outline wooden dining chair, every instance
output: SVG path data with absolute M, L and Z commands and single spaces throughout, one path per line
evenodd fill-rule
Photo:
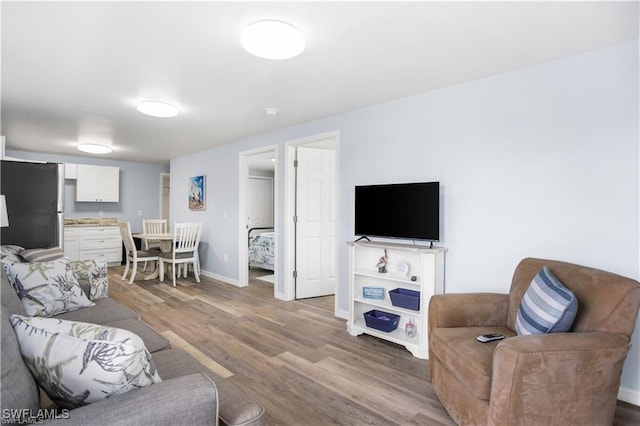
M 198 248 L 200 240 L 202 228 L 201 223 L 175 223 L 173 243 L 171 252 L 159 253 L 160 269 L 159 271 L 160 281 L 164 281 L 165 264 L 172 264 L 172 272 L 173 286 L 176 287 L 176 274 L 180 275 L 176 270 L 180 264 L 185 266 L 184 275 L 186 277 L 188 264 L 192 264 L 195 278 L 197 282 L 200 282 L 199 274 L 200 272 Z
M 158 255 L 159 251 L 154 251 L 150 252 L 145 250 L 137 250 L 132 235 L 129 222 L 119 222 L 118 224 L 123 243 L 124 243 L 126 252 L 126 266 L 121 280 L 125 280 L 131 263 L 133 263 L 133 265 L 129 281 L 129 284 L 132 284 L 135 278 L 139 262 L 158 261 Z
M 143 234 L 148 234 L 167 233 L 167 219 L 143 219 Z M 160 240 L 148 239 L 143 239 L 144 248 L 146 250 L 154 248 L 160 248 Z
M 167 219 L 143 219 L 143 234 L 148 234 L 167 233 Z M 142 240 L 144 250 L 159 249 L 161 244 L 160 240 L 154 239 L 146 239 L 146 238 Z M 147 262 L 144 263 L 143 271 L 147 269 Z

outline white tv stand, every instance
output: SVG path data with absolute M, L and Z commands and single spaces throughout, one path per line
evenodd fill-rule
M 442 247 L 431 248 L 417 245 L 367 241 L 349 242 L 350 248 L 349 300 L 350 306 L 347 327 L 349 334 L 356 336 L 364 333 L 405 346 L 415 357 L 428 360 L 428 320 L 427 309 L 430 297 L 434 294 L 444 294 L 444 256 L 447 249 Z M 400 315 L 398 329 L 388 333 L 366 326 L 363 314 L 374 309 Z M 419 311 L 393 306 L 388 291 L 401 288 L 420 292 Z M 364 298 L 363 287 L 373 287 L 382 290 L 385 299 Z M 384 254 L 386 248 L 388 259 L 386 273 L 380 273 L 376 267 L 379 260 Z M 415 324 L 416 335 L 412 337 L 405 336 L 405 325 L 411 320 Z M 410 271 L 405 273 L 407 263 Z M 415 275 L 415 282 L 410 278 Z

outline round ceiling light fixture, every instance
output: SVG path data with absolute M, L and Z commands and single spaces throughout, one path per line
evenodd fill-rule
M 278 109 L 273 107 L 268 107 L 266 108 L 265 109 L 265 113 L 270 116 L 274 116 L 277 115 L 278 111 Z
M 275 20 L 261 20 L 248 25 L 243 31 L 241 37 L 241 43 L 244 49 L 254 55 L 262 58 L 275 60 L 288 59 L 298 55 L 305 49 L 305 39 L 298 29 L 286 22 Z
M 147 101 L 142 101 L 137 104 L 137 110 L 142 113 L 149 116 L 160 118 L 169 118 L 174 117 L 178 115 L 178 109 L 174 106 L 168 103 L 160 101 L 154 100 L 145 100 Z
M 83 152 L 94 154 L 107 154 L 112 152 L 112 147 L 107 145 L 91 143 L 82 143 L 77 146 L 77 149 Z

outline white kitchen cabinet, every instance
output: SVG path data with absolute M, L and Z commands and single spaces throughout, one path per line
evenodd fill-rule
M 102 259 L 107 261 L 110 266 L 116 266 L 121 264 L 122 258 L 122 241 L 118 226 L 66 226 L 64 233 L 64 253 L 72 260 L 97 260 Z
M 72 163 L 65 163 L 65 179 L 77 180 L 77 166 L 79 165 Z
M 347 323 L 348 332 L 354 336 L 364 333 L 405 346 L 416 358 L 428 359 L 428 320 L 427 309 L 431 295 L 444 293 L 444 256 L 446 249 L 441 247 L 433 248 L 408 244 L 369 242 L 361 242 L 350 242 L 350 272 L 349 277 L 350 299 L 349 319 Z M 390 332 L 367 327 L 363 313 L 376 310 L 400 316 L 398 328 Z M 394 306 L 391 302 L 389 291 L 397 288 L 421 292 L 418 310 Z M 387 259 L 386 272 L 380 273 L 376 266 L 380 258 L 384 256 L 386 250 Z M 415 336 L 407 335 L 405 328 L 410 319 L 414 326 Z M 375 294 L 379 295 L 383 298 L 370 298 Z
M 76 201 L 81 202 L 119 202 L 119 168 L 115 167 L 86 165 L 77 164 L 77 171 L 76 196 Z
M 74 231 L 70 231 L 71 228 L 65 227 L 64 236 L 64 254 L 72 260 L 79 260 L 79 238 L 78 234 Z

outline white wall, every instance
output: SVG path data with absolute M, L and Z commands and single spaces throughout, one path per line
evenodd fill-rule
M 238 152 L 277 143 L 282 154 L 283 142 L 332 130 L 340 130 L 338 224 L 339 258 L 338 310 L 347 312 L 348 252 L 345 242 L 353 238 L 353 214 L 354 186 L 358 184 L 439 180 L 441 185 L 443 207 L 441 245 L 448 247 L 445 284 L 447 292 L 508 291 L 514 266 L 525 256 L 553 258 L 592 266 L 640 279 L 638 84 L 638 42 L 631 42 L 586 54 L 406 98 L 307 123 L 172 160 L 172 217 L 177 221 L 198 219 L 205 222 L 203 269 L 233 282 L 238 274 Z M 625 366 L 622 385 L 640 400 L 640 328 L 637 324 L 632 349 Z M 208 179 L 207 212 L 188 212 L 186 197 L 187 177 L 205 173 Z M 284 224 L 282 197 L 276 211 Z M 277 289 L 284 290 L 281 273 Z M 279 241 L 283 242 L 283 229 L 278 230 Z M 281 252 L 278 268 L 283 269 L 283 257 Z M 277 174 L 284 177 L 282 161 Z M 223 253 L 228 253 L 229 262 L 223 260 Z M 281 180 L 279 191 L 285 191 Z

